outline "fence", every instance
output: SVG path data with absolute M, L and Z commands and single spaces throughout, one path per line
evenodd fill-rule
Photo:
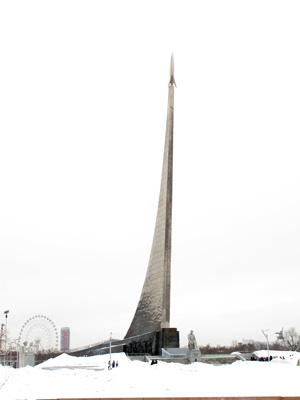
M 0 365 L 5 366 L 11 366 L 9 367 L 17 368 L 18 366 L 18 352 L 14 351 L 10 351 L 5 354 L 4 353 L 0 354 Z

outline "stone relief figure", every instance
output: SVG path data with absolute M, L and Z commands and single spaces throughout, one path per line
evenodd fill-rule
M 198 350 L 197 345 L 196 339 L 194 333 L 193 335 L 193 330 L 191 330 L 188 336 L 188 346 L 189 350 Z

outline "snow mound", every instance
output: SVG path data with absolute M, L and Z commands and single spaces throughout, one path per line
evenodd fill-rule
M 74 357 L 63 354 L 33 368 L 29 367 L 18 369 L 6 367 L 0 368 L 0 398 L 7 400 L 25 399 L 30 400 L 56 398 L 104 398 L 113 397 L 117 398 L 150 397 L 243 397 L 266 396 L 299 396 L 300 367 L 290 362 L 279 362 L 237 361 L 231 364 L 217 366 L 200 362 L 188 365 L 159 361 L 154 366 L 140 361 L 131 361 L 122 353 L 112 354 L 112 360 L 118 361 L 119 367 L 107 370 L 109 355 L 103 355 L 91 357 Z M 97 365 L 105 367 L 101 369 L 92 368 Z M 294 355 L 294 360 L 298 357 L 299 353 Z
M 89 357 L 77 357 L 66 354 L 62 354 L 54 358 L 52 358 L 36 366 L 35 368 L 41 368 L 43 369 L 48 368 L 71 367 L 84 367 L 99 366 L 103 366 L 107 365 L 110 358 L 109 354 L 95 356 Z M 111 355 L 111 359 L 119 362 L 122 361 L 122 363 L 129 361 L 124 353 L 116 353 Z

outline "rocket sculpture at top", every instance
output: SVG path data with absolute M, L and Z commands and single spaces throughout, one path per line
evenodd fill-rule
M 170 79 L 169 86 L 171 85 L 175 85 L 175 87 L 177 87 L 174 76 L 174 60 L 173 53 L 171 57 L 170 72 Z
M 172 195 L 173 173 L 173 131 L 174 109 L 174 88 L 176 85 L 174 77 L 174 59 L 172 54 L 171 58 L 169 87 L 167 117 L 165 141 L 161 183 L 159 200 L 153 240 L 148 267 L 144 284 L 138 305 L 133 319 L 125 338 L 127 338 L 146 333 L 157 331 L 163 328 L 169 328 L 170 318 L 170 288 L 171 266 L 171 242 L 172 220 Z

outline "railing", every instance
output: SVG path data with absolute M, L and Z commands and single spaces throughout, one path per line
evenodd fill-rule
M 7 352 L 5 356 L 5 354 L 1 354 L 0 357 L 0 365 L 4 366 L 8 366 L 16 368 L 18 367 L 18 356 L 17 352 L 13 351 L 15 352 Z

